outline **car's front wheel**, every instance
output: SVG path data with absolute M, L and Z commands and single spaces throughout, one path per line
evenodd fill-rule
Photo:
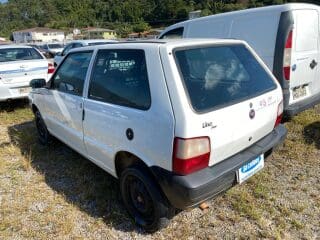
M 40 143 L 44 145 L 48 145 L 51 137 L 49 132 L 41 115 L 39 111 L 37 110 L 35 113 L 35 121 L 37 130 Z
M 120 179 L 120 187 L 122 198 L 127 209 L 130 214 L 134 219 L 136 223 L 142 227 L 148 232 L 154 232 L 168 225 L 169 219 L 173 217 L 175 210 L 168 202 L 164 197 L 161 191 L 152 178 L 148 172 L 143 168 L 138 167 L 134 166 L 125 169 L 122 173 Z

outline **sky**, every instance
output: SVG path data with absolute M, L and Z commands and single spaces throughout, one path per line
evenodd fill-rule
M 0 0 L 1 3 L 7 2 L 7 0 Z

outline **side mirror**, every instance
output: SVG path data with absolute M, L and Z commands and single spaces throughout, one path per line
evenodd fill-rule
M 57 51 L 56 56 L 62 56 L 63 55 L 62 52 L 58 52 Z
M 35 79 L 31 80 L 29 85 L 34 89 L 37 88 L 44 88 L 42 87 L 46 86 L 46 80 L 44 79 Z

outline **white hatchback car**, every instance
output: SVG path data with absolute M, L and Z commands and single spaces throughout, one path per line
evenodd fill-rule
M 5 101 L 10 99 L 23 98 L 27 97 L 30 91 L 29 83 L 32 79 L 41 78 L 47 81 L 51 76 L 54 71 L 54 67 L 52 63 L 49 63 L 43 55 L 39 51 L 34 48 L 29 46 L 11 45 L 4 45 L 0 47 L 0 101 Z
M 41 143 L 48 144 L 51 135 L 56 137 L 115 177 L 120 179 L 120 189 L 125 206 L 136 222 L 148 231 L 154 231 L 164 226 L 177 210 L 195 206 L 223 192 L 237 183 L 241 183 L 263 168 L 265 158 L 269 156 L 276 145 L 283 141 L 287 131 L 280 122 L 283 108 L 281 87 L 269 70 L 245 42 L 236 40 L 178 40 L 147 42 L 123 43 L 75 49 L 68 53 L 46 86 L 44 80 L 35 80 L 30 83 L 34 88 L 30 96 L 32 109 L 35 114 L 36 123 Z

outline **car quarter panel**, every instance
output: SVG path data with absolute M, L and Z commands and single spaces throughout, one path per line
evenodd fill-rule
M 148 78 L 151 97 L 151 104 L 149 109 L 142 110 L 126 106 L 122 106 L 108 102 L 102 101 L 90 97 L 90 90 L 92 82 L 92 77 L 96 70 L 93 65 L 89 86 L 87 86 L 89 93 L 84 103 L 85 116 L 83 124 L 84 132 L 84 141 L 88 154 L 88 158 L 95 162 L 115 176 L 116 176 L 114 160 L 117 153 L 121 151 L 127 151 L 137 156 L 149 166 L 158 166 L 171 171 L 172 148 L 174 135 L 174 118 L 159 55 L 159 51 L 158 46 L 149 45 L 143 47 L 147 69 Z M 116 49 L 124 50 L 131 49 L 129 44 L 125 45 L 118 45 Z M 114 47 L 106 46 L 98 49 L 114 49 Z M 130 81 L 128 77 L 125 81 Z M 131 139 L 128 135 L 133 135 Z

